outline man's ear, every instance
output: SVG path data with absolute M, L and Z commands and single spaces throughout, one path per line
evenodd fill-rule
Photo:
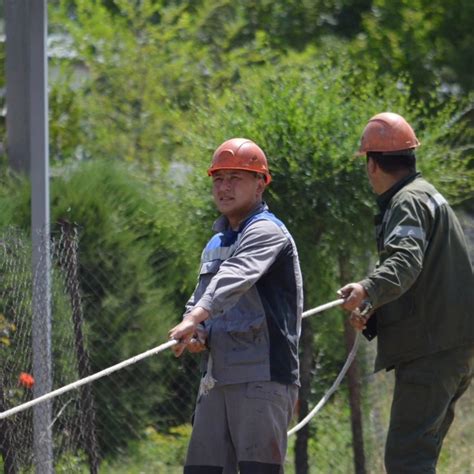
M 377 163 L 376 162 L 373 158 L 369 157 L 367 159 L 367 172 L 371 175 L 375 173 L 377 171 L 378 167 Z
M 266 187 L 265 180 L 261 178 L 258 179 L 257 192 L 263 194 L 264 191 Z

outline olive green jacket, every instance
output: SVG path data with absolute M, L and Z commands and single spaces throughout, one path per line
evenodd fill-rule
M 474 277 L 467 246 L 461 227 L 453 211 L 445 199 L 435 188 L 416 173 L 403 179 L 377 199 L 382 213 L 376 217 L 376 236 L 379 255 L 379 262 L 374 270 L 362 283 L 376 312 L 371 318 L 375 318 L 378 347 L 375 369 L 390 368 L 399 363 L 447 349 L 474 343 Z

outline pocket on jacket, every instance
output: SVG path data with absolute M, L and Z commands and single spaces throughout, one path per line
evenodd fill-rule
M 231 320 L 226 320 L 226 329 L 229 334 L 242 335 L 246 334 L 253 335 L 261 331 L 263 327 L 265 320 L 265 316 L 261 315 L 256 317 L 250 318 L 237 317 Z
M 226 352 L 225 357 L 227 365 L 260 364 L 268 362 L 269 354 L 267 335 L 266 331 L 265 316 L 263 315 L 253 319 L 235 319 L 226 323 Z

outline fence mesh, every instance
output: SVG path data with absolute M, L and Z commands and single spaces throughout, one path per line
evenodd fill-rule
M 52 359 L 54 363 L 52 383 L 55 388 L 72 382 L 79 377 L 80 354 L 75 350 L 74 305 L 68 293 L 68 276 L 64 267 L 72 255 L 64 246 L 64 240 L 61 235 L 54 239 L 50 249 L 52 259 L 50 296 L 51 306 L 51 347 L 41 346 L 33 361 L 32 341 L 33 327 L 33 309 L 32 304 L 34 287 L 39 287 L 38 278 L 32 270 L 31 243 L 17 231 L 11 230 L 4 233 L 0 240 L 0 352 L 1 356 L 0 371 L 0 407 L 3 411 L 30 400 L 35 394 L 37 380 L 43 377 L 42 368 L 48 373 Z M 50 444 L 54 451 L 55 458 L 59 460 L 71 453 L 78 453 L 85 437 L 77 420 L 83 409 L 80 393 L 71 392 L 54 400 L 46 425 L 35 419 L 35 410 L 27 410 L 13 417 L 0 420 L 0 445 L 5 473 L 25 472 L 37 465 L 47 465 L 52 452 L 40 450 L 42 438 L 48 439 L 50 430 L 54 430 L 54 438 Z M 34 436 L 40 441 L 35 449 Z M 44 294 L 39 297 L 49 299 L 49 295 Z M 37 368 L 34 374 L 35 362 Z
M 51 404 L 52 451 L 39 452 L 34 443 L 35 430 L 34 408 L 0 420 L 0 469 L 9 474 L 35 471 L 38 464 L 50 461 L 56 472 L 145 473 L 175 474 L 180 472 L 191 428 L 190 424 L 199 378 L 199 358 L 188 354 L 177 360 L 167 351 L 55 398 Z M 52 388 L 56 389 L 137 354 L 135 349 L 143 339 L 142 352 L 164 342 L 163 337 L 172 321 L 164 329 L 159 319 L 145 331 L 155 333 L 157 337 L 146 337 L 136 318 L 141 301 L 129 301 L 124 308 L 112 301 L 116 289 L 111 287 L 112 276 L 107 265 L 81 265 L 78 257 L 79 239 L 75 228 L 65 222 L 51 240 Z M 33 398 L 34 381 L 31 345 L 32 295 L 35 279 L 31 269 L 31 241 L 17 231 L 7 230 L 0 238 L 0 413 Z M 354 472 L 348 390 L 345 382 L 309 424 L 308 474 Z M 363 423 L 366 473 L 383 473 L 383 450 L 389 415 L 390 399 L 393 382 L 391 373 L 372 374 L 375 344 L 362 340 L 358 355 L 363 403 Z M 474 443 L 473 388 L 459 402 L 457 417 L 445 443 L 438 473 L 474 473 L 472 450 Z M 294 474 L 294 447 L 296 435 L 290 438 L 286 473 Z M 314 369 L 313 377 L 325 380 L 324 363 Z M 317 404 L 320 394 L 311 395 L 312 406 Z

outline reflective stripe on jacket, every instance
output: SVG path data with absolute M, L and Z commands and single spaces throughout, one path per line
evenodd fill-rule
M 197 286 L 187 305 L 187 312 L 194 306 L 201 306 L 210 312 L 210 319 L 205 322 L 212 359 L 212 375 L 219 384 L 227 384 L 269 380 L 287 384 L 299 384 L 298 342 L 300 334 L 303 303 L 302 279 L 296 246 L 284 224 L 268 211 L 267 206 L 263 203 L 240 226 L 237 231 L 230 229 L 226 218 L 220 217 L 213 227 L 217 232 L 209 241 L 202 253 L 200 273 Z
M 381 215 L 376 218 L 376 236 L 379 255 L 379 262 L 375 270 L 362 282 L 376 310 L 378 349 L 375 369 L 389 368 L 398 363 L 443 350 L 474 343 L 474 276 L 463 231 L 453 211 L 443 196 L 418 173 L 407 178 L 386 193 L 389 199 L 383 207 Z

